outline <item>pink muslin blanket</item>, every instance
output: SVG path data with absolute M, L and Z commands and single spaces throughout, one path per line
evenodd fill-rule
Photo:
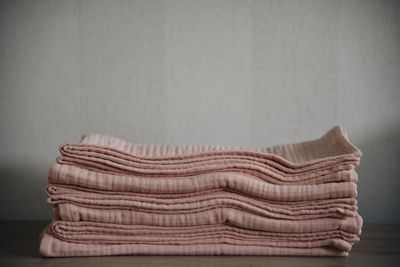
M 115 208 L 109 209 L 82 206 L 71 203 L 62 203 L 55 207 L 55 218 L 59 220 L 68 221 L 86 221 L 133 225 L 177 226 L 189 226 L 219 224 L 228 222 L 242 228 L 278 232 L 311 232 L 335 229 L 341 229 L 356 234 L 361 234 L 362 221 L 361 217 L 357 214 L 353 217 L 335 218 L 328 217 L 324 218 L 297 220 L 293 220 L 272 218 L 231 207 L 216 207 L 195 212 L 181 213 L 168 213 L 146 212 L 128 209 Z
M 219 189 L 271 200 L 276 200 L 295 201 L 334 198 L 347 197 L 356 197 L 356 186 L 357 176 L 354 171 L 344 172 L 337 176 L 338 181 L 329 183 L 315 184 L 278 185 L 269 183 L 251 176 L 235 172 L 221 172 L 185 177 L 171 177 L 167 178 L 159 177 L 154 177 L 150 178 L 126 175 L 119 175 L 90 171 L 78 167 L 66 165 L 55 164 L 50 168 L 49 177 L 49 183 L 55 185 L 76 186 L 83 190 L 119 192 L 128 192 L 160 194 L 200 193 L 204 191 Z
M 63 257 L 86 256 L 130 255 L 221 255 L 250 255 L 271 256 L 275 255 L 284 256 L 348 256 L 349 252 L 325 246 L 308 248 L 290 247 L 275 247 L 263 245 L 235 245 L 222 242 L 218 243 L 194 244 L 177 245 L 151 244 L 144 243 L 136 244 L 109 244 L 89 243 L 85 244 L 65 241 L 45 232 L 41 236 L 40 254 L 46 257 Z
M 363 222 L 357 211 L 357 174 L 354 168 L 359 164 L 362 153 L 349 140 L 343 128 L 336 126 L 319 139 L 293 144 L 256 149 L 199 145 L 195 146 L 183 145 L 179 146 L 145 145 L 133 144 L 115 137 L 93 134 L 84 137 L 79 144 L 65 144 L 60 147 L 60 155 L 49 170 L 48 201 L 53 206 L 54 214 L 53 222 L 42 232 L 40 250 L 43 256 L 53 257 L 66 256 L 90 256 L 135 254 L 156 255 L 290 255 L 347 256 L 353 244 L 358 241 Z
M 112 137 L 97 135 L 91 135 L 83 139 L 80 144 L 68 144 L 60 147 L 61 154 L 57 159 L 58 163 L 79 166 L 96 171 L 106 171 L 116 173 L 146 176 L 178 177 L 223 171 L 236 171 L 250 174 L 263 179 L 292 180 L 296 181 L 313 179 L 345 170 L 350 170 L 359 164 L 361 153 L 356 147 L 352 145 L 341 127 L 335 127 L 322 137 L 312 141 L 261 149 L 250 149 L 228 148 L 213 146 L 179 146 L 137 145 Z
M 177 195 L 172 197 L 163 198 L 162 194 L 155 198 L 144 194 L 140 196 L 135 194 L 110 194 L 97 192 L 97 193 L 82 191 L 68 187 L 63 187 L 52 185 L 48 187 L 49 198 L 48 203 L 56 206 L 62 203 L 72 203 L 79 206 L 101 209 L 120 209 L 165 214 L 188 214 L 217 208 L 228 207 L 239 210 L 243 210 L 255 214 L 272 218 L 295 220 L 316 218 L 356 216 L 356 208 L 351 197 L 355 195 L 355 187 L 353 183 L 341 183 L 343 190 L 334 192 L 339 193 L 338 198 L 317 200 L 312 200 L 301 202 L 288 202 L 283 200 L 277 199 L 273 202 L 263 199 L 258 199 L 230 192 L 222 191 L 212 191 L 202 194 L 181 196 Z M 316 187 L 316 193 L 326 192 L 332 188 L 323 189 L 322 187 L 327 185 L 321 185 Z M 298 193 L 310 191 L 306 188 L 296 188 L 293 186 L 289 189 L 298 189 L 291 191 Z M 279 196 L 279 190 L 274 194 Z M 342 195 L 348 193 L 349 195 Z
M 45 230 L 42 244 L 40 249 L 42 254 L 48 256 L 74 256 L 73 247 L 78 248 L 83 245 L 91 246 L 100 245 L 103 249 L 100 255 L 104 255 L 104 249 L 119 246 L 118 251 L 122 254 L 126 253 L 126 249 L 136 250 L 143 245 L 148 246 L 153 246 L 153 250 L 141 252 L 145 254 L 169 254 L 168 250 L 173 247 L 192 246 L 222 246 L 226 244 L 236 247 L 248 248 L 263 247 L 265 250 L 259 250 L 260 255 L 284 250 L 295 252 L 299 250 L 311 254 L 320 251 L 334 251 L 336 256 L 348 252 L 353 244 L 359 240 L 358 236 L 341 230 L 331 230 L 312 233 L 279 233 L 249 230 L 226 224 L 180 227 L 166 227 L 139 225 L 119 225 L 103 223 L 83 222 L 73 222 L 53 221 Z M 217 250 L 206 252 L 195 252 L 195 254 L 219 254 Z M 233 250 L 228 250 L 223 254 L 231 254 Z M 86 255 L 93 252 L 85 249 Z

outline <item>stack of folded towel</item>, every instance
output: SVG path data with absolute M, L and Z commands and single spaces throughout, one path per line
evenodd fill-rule
M 48 201 L 54 208 L 54 219 L 42 233 L 40 251 L 43 256 L 53 257 L 137 254 L 168 255 L 292 255 L 347 256 L 352 246 L 359 240 L 363 221 L 357 212 L 357 175 L 354 169 L 360 163 L 361 151 L 350 143 L 344 130 L 338 125 L 320 138 L 310 141 L 259 149 L 230 148 L 215 146 L 169 146 L 132 144 L 117 138 L 96 134 L 85 136 L 79 144 L 67 144 L 60 147 L 61 153 L 49 170 Z

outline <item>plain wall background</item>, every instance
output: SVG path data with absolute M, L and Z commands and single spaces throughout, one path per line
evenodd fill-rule
M 78 141 L 82 134 L 94 132 L 110 134 L 136 143 L 189 144 L 217 144 L 237 146 L 264 146 L 305 140 L 318 137 L 335 125 L 340 124 L 346 128 L 352 141 L 365 153 L 360 167 L 359 198 L 360 211 L 366 222 L 400 223 L 400 70 L 400 1 L 214 1 L 72 1 L 28 1 L 0 1 L 0 204 L 0 219 L 49 219 L 51 214 L 44 192 L 49 164 L 54 161 L 61 143 Z

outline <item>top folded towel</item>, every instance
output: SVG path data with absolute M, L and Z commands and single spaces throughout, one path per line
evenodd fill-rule
M 266 148 L 252 149 L 202 145 L 194 146 L 185 145 L 177 146 L 131 144 L 126 141 L 113 137 L 103 135 L 93 134 L 84 137 L 80 144 L 65 144 L 60 147 L 61 154 L 57 159 L 58 163 L 72 165 L 98 171 L 146 176 L 175 176 L 188 176 L 221 171 L 235 171 L 252 174 L 261 178 L 265 176 L 269 177 L 280 176 L 295 176 L 302 180 L 334 172 L 352 169 L 358 165 L 362 152 L 349 141 L 346 133 L 342 127 L 336 126 L 320 138 L 314 140 L 292 144 L 282 145 Z

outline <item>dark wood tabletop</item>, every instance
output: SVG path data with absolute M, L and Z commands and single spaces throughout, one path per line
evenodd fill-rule
M 172 266 L 266 266 L 278 266 L 282 267 L 287 266 L 302 266 L 306 267 L 321 266 L 400 266 L 400 225 L 382 225 L 368 224 L 363 227 L 363 231 L 360 242 L 356 244 L 351 252 L 349 257 L 343 258 L 321 257 L 296 257 L 232 256 L 123 256 L 101 257 L 59 258 L 42 258 L 38 253 L 38 247 L 39 235 L 47 223 L 42 221 L 19 221 L 15 222 L 0 222 L 0 232 L 1 236 L 0 241 L 0 266 L 60 266 L 64 267 L 73 266 L 75 267 L 82 266 L 88 267 L 93 266 L 116 266 L 120 267 L 127 266 L 131 267 L 136 266 L 161 266 L 165 267 Z

